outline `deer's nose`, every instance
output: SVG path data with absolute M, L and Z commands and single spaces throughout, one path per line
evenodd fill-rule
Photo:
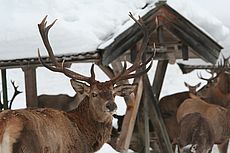
M 115 112 L 117 110 L 117 106 L 114 102 L 110 101 L 106 103 L 106 109 L 108 110 L 105 110 L 111 113 Z

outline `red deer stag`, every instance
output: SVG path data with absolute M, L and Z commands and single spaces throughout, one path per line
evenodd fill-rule
M 201 99 L 197 96 L 193 95 L 190 95 L 191 98 L 185 100 L 179 107 L 177 113 L 177 121 L 180 122 L 187 115 L 193 113 L 200 113 L 202 117 L 206 118 L 210 126 L 210 129 L 213 129 L 214 133 L 213 140 L 214 143 L 219 145 L 223 145 L 227 143 L 229 138 L 230 138 L 230 124 L 229 120 L 230 114 L 230 110 L 218 105 L 210 104 Z M 207 137 L 200 137 L 199 139 L 203 141 L 209 141 Z M 218 150 L 222 153 L 226 153 L 228 151 L 224 150 Z M 184 128 L 186 127 L 182 127 L 180 128 Z M 197 144 L 198 146 L 201 144 Z
M 199 78 L 203 80 L 207 81 L 207 86 L 204 86 L 201 92 L 198 93 L 198 96 L 202 98 L 204 100 L 209 103 L 218 105 L 222 106 L 226 108 L 229 107 L 230 102 L 230 98 L 228 95 L 230 94 L 229 89 L 225 87 L 227 83 L 228 79 L 227 81 L 228 77 L 226 73 L 225 75 L 225 71 L 221 70 L 216 76 L 214 80 L 213 77 L 209 78 L 210 79 L 205 78 L 200 75 Z
M 90 153 L 99 150 L 103 144 L 109 140 L 112 127 L 112 115 L 117 107 L 114 101 L 115 95 L 125 96 L 130 94 L 134 89 L 136 85 L 124 84 L 119 86 L 115 86 L 116 83 L 122 80 L 136 77 L 141 75 L 149 70 L 151 66 L 151 64 L 145 69 L 142 68 L 152 60 L 152 56 L 144 62 L 141 61 L 143 52 L 147 45 L 148 37 L 146 28 L 130 14 L 130 15 L 141 28 L 144 32 L 144 36 L 141 50 L 137 53 L 137 57 L 132 67 L 126 68 L 126 63 L 124 68 L 120 74 L 108 81 L 102 82 L 95 80 L 94 65 L 91 68 L 91 77 L 87 77 L 73 71 L 64 67 L 64 62 L 61 64 L 57 62 L 48 39 L 48 33 L 50 29 L 54 24 L 56 20 L 47 27 L 46 16 L 38 26 L 42 39 L 51 59 L 53 66 L 47 65 L 43 62 L 39 54 L 40 62 L 47 68 L 55 72 L 60 72 L 71 78 L 71 86 L 79 93 L 86 96 L 83 100 L 78 102 L 78 107 L 70 112 L 66 112 L 50 108 L 30 108 L 24 109 L 3 111 L 0 115 L 0 153 L 10 153 L 14 152 L 25 153 L 61 153 L 65 152 L 74 153 Z M 134 73 L 137 69 L 141 69 L 141 71 Z

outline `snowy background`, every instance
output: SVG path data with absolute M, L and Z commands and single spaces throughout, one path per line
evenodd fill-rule
M 97 48 L 102 48 L 110 42 L 120 33 L 133 23 L 128 16 L 128 12 L 132 12 L 135 16 L 139 15 L 143 15 L 154 6 L 155 0 L 102 0 L 98 1 L 88 0 L 42 0 L 38 1 L 32 0 L 31 1 L 25 0 L 0 0 L 0 16 L 1 20 L 0 37 L 0 60 L 30 57 L 37 57 L 37 48 L 40 48 L 42 55 L 46 55 L 46 53 L 39 35 L 37 25 L 45 15 L 48 15 L 48 21 L 51 22 L 55 19 L 59 19 L 50 32 L 50 40 L 56 54 L 69 53 L 87 51 L 93 51 Z M 199 0 L 187 1 L 189 0 L 168 0 L 168 4 L 214 38 L 218 42 L 225 48 L 223 52 L 225 56 L 230 56 L 230 21 L 228 16 L 230 13 L 229 9 L 230 3 L 228 0 L 217 1 Z M 62 93 L 74 95 L 74 91 L 72 89 L 68 78 L 61 74 L 51 72 L 43 68 L 37 68 L 37 80 L 38 94 L 46 93 L 47 94 L 57 94 Z M 200 82 L 206 84 L 197 78 L 197 70 L 187 75 L 182 74 L 177 65 L 169 65 L 167 71 L 161 95 L 162 96 L 186 90 L 184 84 L 184 80 L 190 84 L 194 85 Z M 7 73 L 9 93 L 9 100 L 14 91 L 9 80 L 14 80 L 19 87 L 24 93 L 18 96 L 13 104 L 13 108 L 21 108 L 25 107 L 24 82 L 24 75 L 21 69 L 9 69 Z M 72 68 L 77 71 L 89 76 L 89 68 L 90 64 L 74 64 Z M 125 114 L 125 105 L 121 98 L 117 98 L 117 102 L 119 106 L 118 114 Z M 109 79 L 97 67 L 96 74 L 97 79 L 103 81 Z M 110 146 L 106 144 L 98 153 L 116 153 Z M 149 73 L 151 80 L 154 75 L 156 63 L 154 63 L 153 67 Z M 146 3 L 150 3 L 146 9 L 141 9 Z M 208 75 L 202 71 L 203 76 Z

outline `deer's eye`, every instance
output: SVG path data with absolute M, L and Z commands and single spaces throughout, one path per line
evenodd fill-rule
M 97 97 L 98 94 L 95 92 L 93 92 L 92 95 L 93 97 Z

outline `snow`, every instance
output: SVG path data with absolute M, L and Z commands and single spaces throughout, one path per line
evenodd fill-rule
M 144 0 L 102 0 L 99 2 L 91 0 L 70 0 L 66 1 L 62 0 L 42 0 L 38 1 L 16 0 L 0 0 L 0 17 L 2 22 L 0 30 L 0 60 L 4 59 L 8 59 L 32 57 L 37 57 L 37 48 L 40 48 L 42 55 L 47 55 L 41 41 L 37 26 L 44 16 L 48 14 L 48 22 L 50 23 L 55 19 L 59 19 L 50 32 L 50 40 L 55 51 L 56 55 L 64 53 L 75 53 L 85 51 L 93 51 L 99 47 L 103 48 L 113 41 L 114 37 L 133 24 L 127 13 L 132 12 L 135 16 L 142 15 L 152 8 L 155 1 L 151 0 L 146 1 Z M 168 4 L 205 31 L 225 47 L 223 52 L 226 56 L 230 56 L 230 21 L 228 20 L 229 10 L 226 9 L 230 2 L 224 0 L 221 2 L 200 1 L 174 0 L 168 0 Z M 74 90 L 72 89 L 68 79 L 62 74 L 51 72 L 44 68 L 37 68 L 37 80 L 38 94 L 44 93 L 49 94 L 57 94 L 61 93 L 74 95 Z M 166 95 L 185 90 L 184 81 L 188 82 L 189 84 L 194 85 L 200 82 L 204 85 L 206 83 L 197 78 L 196 74 L 200 71 L 195 71 L 189 74 L 183 75 L 177 65 L 169 65 L 167 69 L 166 75 L 162 90 L 161 97 Z M 7 73 L 9 93 L 9 99 L 14 92 L 9 80 L 14 80 L 23 93 L 16 98 L 12 108 L 21 108 L 25 107 L 24 75 L 21 69 L 9 69 Z M 72 69 L 89 76 L 89 70 L 90 64 L 74 64 Z M 125 104 L 118 96 L 116 99 L 119 106 L 118 114 L 125 114 Z M 96 76 L 98 80 L 108 80 L 107 76 L 96 66 Z M 117 153 L 107 144 L 98 153 Z M 223 11 L 227 11 L 227 13 L 221 13 L 222 9 L 212 10 L 213 6 L 215 8 L 216 3 L 225 8 Z M 149 73 L 150 78 L 152 81 L 156 64 L 155 62 Z M 140 9 L 146 4 L 147 1 L 150 5 L 144 10 Z M 207 77 L 207 73 L 201 71 L 203 75 Z M 213 152 L 217 153 L 216 148 Z M 215 14 L 218 18 L 214 17 Z
M 0 60 L 33 57 L 37 57 L 37 48 L 40 48 L 42 55 L 46 55 L 38 30 L 37 25 L 47 14 L 48 16 L 48 22 L 51 23 L 54 19 L 58 19 L 58 21 L 50 32 L 51 41 L 56 55 L 67 53 L 74 53 L 92 51 L 96 50 L 98 48 L 103 48 L 114 40 L 114 38 L 127 28 L 133 24 L 133 21 L 129 18 L 128 13 L 131 12 L 136 16 L 143 16 L 148 11 L 154 7 L 156 0 L 151 0 L 147 1 L 143 0 L 134 0 L 130 1 L 126 0 L 101 0 L 100 2 L 89 0 L 71 0 L 67 1 L 61 0 L 55 0 L 49 1 L 45 0 L 35 1 L 29 1 L 23 0 L 19 1 L 15 0 L 6 1 L 2 0 L 0 2 L 0 17 L 4 24 L 1 24 L 0 33 L 0 51 L 1 55 Z M 211 15 L 193 2 L 182 0 L 169 0 L 168 3 L 175 9 L 208 33 L 219 42 L 222 42 L 230 33 L 229 29 L 219 20 Z M 146 2 L 149 4 L 145 9 L 141 9 L 145 6 Z

